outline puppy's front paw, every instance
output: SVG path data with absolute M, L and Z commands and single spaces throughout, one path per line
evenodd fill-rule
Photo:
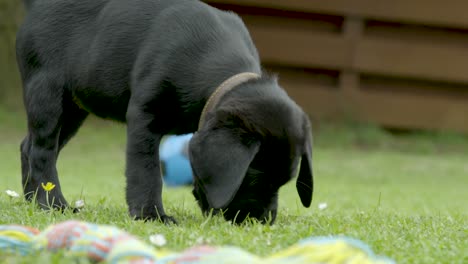
M 178 223 L 175 219 L 174 217 L 165 215 L 159 217 L 159 221 L 160 221 L 167 225 L 171 225 L 172 224 L 177 225 Z
M 151 221 L 158 221 L 167 225 L 175 224 L 176 225 L 178 224 L 174 217 L 165 215 L 161 216 L 158 216 L 151 215 L 147 216 L 135 216 L 134 219 L 136 220 Z
M 47 191 L 46 191 L 39 189 L 34 193 L 33 192 L 32 197 L 35 197 L 37 203 L 40 208 L 44 210 L 55 210 L 63 212 L 64 211 L 69 208 L 69 206 L 67 202 L 63 196 L 61 192 L 55 190 Z M 31 197 L 27 194 L 25 196 L 28 201 L 29 197 Z
M 137 214 L 136 214 L 131 211 L 130 210 L 130 214 L 135 220 L 152 221 L 158 221 L 168 225 L 171 224 L 178 224 L 176 220 L 171 216 L 165 215 L 160 215 L 155 212 L 145 212 Z

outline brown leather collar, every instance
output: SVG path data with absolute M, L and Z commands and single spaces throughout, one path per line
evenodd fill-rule
M 219 86 L 216 89 L 209 98 L 206 103 L 200 116 L 198 130 L 200 130 L 205 122 L 206 114 L 213 109 L 215 105 L 219 102 L 220 98 L 229 91 L 243 83 L 253 79 L 261 78 L 259 74 L 250 72 L 244 72 L 235 75 L 231 77 L 226 80 Z

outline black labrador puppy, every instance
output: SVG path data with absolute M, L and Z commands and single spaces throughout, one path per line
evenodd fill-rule
M 74 135 L 89 114 L 127 123 L 126 169 L 126 198 L 130 215 L 138 219 L 158 219 L 167 223 L 176 221 L 164 211 L 162 200 L 162 183 L 158 150 L 161 138 L 167 134 L 178 134 L 197 131 L 190 143 L 190 157 L 194 175 L 194 195 L 204 213 L 223 211 L 225 219 L 240 223 L 248 216 L 267 222 L 273 222 L 276 216 L 279 188 L 298 174 L 297 189 L 303 205 L 309 207 L 312 199 L 311 128 L 307 116 L 279 85 L 277 79 L 262 72 L 258 53 L 244 24 L 237 15 L 216 9 L 196 0 L 25 0 L 28 13 L 17 35 L 17 58 L 24 89 L 24 102 L 28 120 L 28 133 L 21 145 L 22 182 L 26 199 L 30 200 L 35 197 L 42 207 L 52 206 L 59 209 L 68 207 L 61 190 L 55 163 L 61 150 Z M 47 195 L 40 185 L 51 181 L 57 186 Z

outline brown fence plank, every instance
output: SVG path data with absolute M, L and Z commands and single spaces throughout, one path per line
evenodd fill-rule
M 364 0 L 329 0 L 325 1 L 309 1 L 309 11 L 339 13 L 346 15 L 354 15 L 361 16 L 373 19 L 379 19 L 411 23 L 420 23 L 430 25 L 451 26 L 468 28 L 468 19 L 466 12 L 468 5 L 468 1 L 449 0 L 445 1 L 433 0 L 427 0 L 423 1 L 417 0 L 398 0 L 386 1 Z
M 454 100 L 448 97 L 395 93 L 390 90 L 368 91 L 361 91 L 354 98 L 354 104 L 343 107 L 342 98 L 338 90 L 331 87 L 321 86 L 295 80 L 289 80 L 287 81 L 283 79 L 283 85 L 292 98 L 313 118 L 351 118 L 358 121 L 376 123 L 386 126 L 393 127 L 403 127 L 411 129 L 446 130 L 463 132 L 468 133 L 468 105 L 464 99 Z
M 356 53 L 355 68 L 360 71 L 367 73 L 372 73 L 391 76 L 398 76 L 440 81 L 457 82 L 468 83 L 468 49 L 464 47 L 449 45 L 434 45 L 429 43 L 413 42 L 374 38 L 367 37 L 358 42 Z
M 380 19 L 410 23 L 421 23 L 429 25 L 451 26 L 468 28 L 468 16 L 465 14 L 468 9 L 468 1 L 450 0 L 443 1 L 437 0 L 427 0 L 423 1 L 417 0 L 395 0 L 387 1 L 365 0 L 298 0 L 291 1 L 277 0 L 209 0 L 208 3 L 225 3 L 237 5 L 253 6 L 269 8 L 274 8 L 295 11 L 318 13 L 325 13 L 343 15 L 361 16 L 373 19 Z
M 412 94 L 405 94 L 395 93 L 390 90 L 381 90 L 377 92 L 361 93 L 358 100 L 358 109 L 359 114 L 355 116 L 355 119 L 395 127 L 403 127 L 413 129 L 446 130 L 464 132 L 468 132 L 468 105 L 466 99 L 455 100 L 447 97 Z
M 277 70 L 280 74 L 280 83 L 287 91 L 290 96 L 313 118 L 349 118 L 360 121 L 375 123 L 392 127 L 402 127 L 413 129 L 446 130 L 468 132 L 468 90 L 462 94 L 455 91 L 458 89 L 446 89 L 440 90 L 439 86 L 427 82 L 420 84 L 401 81 L 396 83 L 383 80 L 379 81 L 365 81 L 360 88 L 354 91 L 352 100 L 343 105 L 343 100 L 347 100 L 347 95 L 335 84 L 318 81 L 312 74 L 303 73 L 286 70 Z
M 299 105 L 313 118 L 334 118 L 342 116 L 342 111 L 340 103 L 340 95 L 338 89 L 335 87 L 322 85 L 306 82 L 300 80 L 288 78 L 287 74 L 281 74 L 281 83 L 285 88 L 290 97 Z
M 337 34 L 321 32 L 312 32 L 300 29 L 289 29 L 270 26 L 256 25 L 254 21 L 247 25 L 250 31 L 264 63 L 276 64 L 297 67 L 309 67 L 314 68 L 319 67 L 337 69 L 345 67 L 350 65 L 347 59 L 348 53 L 350 52 L 348 43 L 341 35 Z
M 376 123 L 386 126 L 393 127 L 403 127 L 411 129 L 446 130 L 463 132 L 468 133 L 468 105 L 465 100 L 454 100 L 446 97 L 411 94 L 399 94 L 388 90 L 373 92 L 365 92 L 361 91 L 354 99 L 354 108 L 344 107 L 341 103 L 342 97 L 337 89 L 330 87 L 322 86 L 294 80 L 289 81 L 283 80 L 283 85 L 292 98 L 313 118 L 351 118 L 358 121 Z

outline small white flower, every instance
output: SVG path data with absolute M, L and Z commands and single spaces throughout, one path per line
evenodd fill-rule
M 151 235 L 149 238 L 150 242 L 155 245 L 159 247 L 165 246 L 167 242 L 165 237 L 163 235 L 159 234 L 154 234 L 156 235 Z
M 8 196 L 15 198 L 19 197 L 19 194 L 16 192 L 12 190 L 7 190 L 5 191 Z
M 323 210 L 327 208 L 328 207 L 327 203 L 320 203 L 318 206 L 319 210 Z
M 196 240 L 196 244 L 203 244 L 204 242 L 205 241 L 203 237 L 198 237 Z
M 75 207 L 79 209 L 84 207 L 85 205 L 85 204 L 84 200 L 77 200 L 75 203 Z
M 205 244 L 209 244 L 213 241 L 212 240 L 211 238 L 207 238 L 200 236 L 202 237 L 198 237 L 195 242 L 197 243 L 195 244 L 201 245 Z

